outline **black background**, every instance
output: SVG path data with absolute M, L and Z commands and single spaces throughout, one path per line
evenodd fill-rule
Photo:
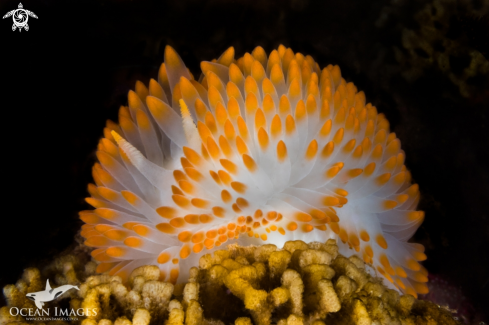
M 2 207 L 0 219 L 0 286 L 15 282 L 25 267 L 42 263 L 71 244 L 82 223 L 78 220 L 77 211 L 90 208 L 84 201 L 86 186 L 91 180 L 91 167 L 95 160 L 95 150 L 107 118 L 116 121 L 118 107 L 127 103 L 126 94 L 138 79 L 147 84 L 150 78 L 156 78 L 165 45 L 169 44 L 176 49 L 196 77 L 200 75 L 199 62 L 217 57 L 229 46 L 234 46 L 237 58 L 260 44 L 268 53 L 282 43 L 297 52 L 312 55 L 322 68 L 330 63 L 339 64 L 346 80 L 354 82 L 390 121 L 392 130 L 397 134 L 407 155 L 406 163 L 422 193 L 420 208 L 426 211 L 426 220 L 415 235 L 415 241 L 425 244 L 428 260 L 424 263 L 435 283 L 448 283 L 444 290 L 436 287 L 430 297 L 443 303 L 450 296 L 451 308 L 462 308 L 470 322 L 484 319 L 484 306 L 489 306 L 489 172 L 488 126 L 489 90 L 483 87 L 469 98 L 461 97 L 456 87 L 436 68 L 428 69 L 417 81 L 409 83 L 400 76 L 401 68 L 393 56 L 393 46 L 401 47 L 401 27 L 416 28 L 412 15 L 427 1 L 405 1 L 401 11 L 388 11 L 390 1 L 309 1 L 305 0 L 257 1 L 94 1 L 65 1 L 37 0 L 23 2 L 24 8 L 33 11 L 39 19 L 29 18 L 29 32 L 11 32 L 12 18 L 0 20 L 0 131 Z M 19 1 L 1 0 L 0 15 L 17 8 Z M 381 28 L 376 24 L 382 12 L 390 15 Z

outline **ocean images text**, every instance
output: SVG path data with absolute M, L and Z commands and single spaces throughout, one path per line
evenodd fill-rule
M 39 317 L 72 317 L 81 316 L 79 317 L 85 316 L 89 317 L 90 316 L 97 316 L 97 308 L 92 308 L 64 309 L 56 307 L 54 309 L 54 315 L 50 315 L 50 308 L 43 309 L 29 308 L 23 308 L 11 307 L 9 312 L 11 316 L 17 316 L 19 315 L 25 317 L 29 316 L 32 317 L 36 316 Z

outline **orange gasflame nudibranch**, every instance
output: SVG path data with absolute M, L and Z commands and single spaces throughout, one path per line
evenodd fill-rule
M 160 266 L 161 279 L 176 282 L 185 280 L 189 268 L 198 264 L 199 257 L 227 243 L 237 242 L 242 245 L 272 243 L 280 247 L 287 240 L 320 241 L 335 237 L 343 255 L 358 254 L 394 287 L 408 294 L 427 293 L 427 272 L 418 262 L 426 258 L 423 245 L 407 242 L 424 219 L 424 213 L 416 210 L 420 195 L 416 184 L 411 184 L 411 176 L 404 164 L 405 155 L 395 134 L 389 132 L 389 123 L 353 84 L 342 79 L 339 67 L 330 65 L 321 70 L 314 59 L 281 46 L 268 55 L 260 46 L 235 61 L 232 46 L 216 60 L 201 63 L 202 77 L 196 82 L 176 52 L 167 45 L 157 81 L 152 79 L 147 87 L 139 81 L 128 95 L 128 107 L 120 107 L 118 124 L 108 121 L 97 151 L 98 162 L 93 167 L 94 184 L 89 185 L 90 198 L 86 201 L 96 209 L 80 212 L 86 245 L 96 248 L 91 254 L 99 264 L 97 270 L 127 279 L 129 272 L 140 265 L 153 264 Z

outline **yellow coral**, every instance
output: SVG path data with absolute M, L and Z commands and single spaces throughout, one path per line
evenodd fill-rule
M 364 325 L 379 324 L 422 325 L 436 323 L 450 325 L 459 325 L 448 312 L 429 302 L 417 300 L 412 295 L 400 295 L 397 291 L 388 289 L 382 284 L 382 280 L 368 273 L 369 266 L 356 256 L 346 258 L 338 253 L 334 240 L 323 243 L 286 242 L 282 250 L 273 245 L 242 247 L 235 245 L 201 257 L 200 268 L 191 267 L 189 281 L 179 289 L 172 284 L 159 280 L 160 273 L 156 266 L 148 265 L 137 268 L 129 275 L 129 282 L 127 288 L 118 276 L 98 275 L 82 278 L 84 272 L 80 272 L 85 266 L 73 263 L 74 268 L 61 269 L 50 266 L 50 276 L 54 270 L 62 281 L 69 279 L 73 281 L 84 280 L 75 296 L 67 296 L 71 308 L 97 309 L 97 313 L 71 321 L 70 324 L 95 325 L 150 325 L 154 324 L 175 325 L 252 325 L 272 324 L 281 325 Z M 26 269 L 23 276 L 16 285 L 8 285 L 3 289 L 9 306 L 0 308 L 0 325 L 34 324 L 19 316 L 12 316 L 9 312 L 10 307 L 22 308 L 33 304 L 24 298 L 27 291 L 42 289 L 45 278 L 38 269 Z M 78 274 L 75 278 L 68 274 Z M 59 258 L 54 264 L 59 265 Z

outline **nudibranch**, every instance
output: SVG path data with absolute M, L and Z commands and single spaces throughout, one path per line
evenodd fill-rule
M 99 262 L 97 270 L 126 279 L 132 270 L 143 265 L 157 265 L 161 271 L 161 279 L 176 283 L 187 278 L 189 267 L 198 265 L 199 258 L 223 245 L 236 242 L 242 245 L 273 243 L 279 247 L 288 240 L 318 241 L 323 242 L 330 238 L 336 239 L 342 255 L 358 254 L 392 287 L 413 295 L 427 293 L 427 271 L 418 263 L 426 258 L 423 245 L 407 242 L 424 219 L 424 212 L 416 210 L 420 196 L 417 184 L 411 184 L 411 175 L 404 165 L 405 155 L 395 134 L 389 132 L 389 123 L 353 84 L 344 80 L 338 66 L 329 65 L 322 70 L 310 55 L 305 56 L 281 45 L 267 56 L 263 48 L 258 47 L 236 60 L 232 46 L 217 59 L 201 62 L 202 75 L 197 82 L 173 48 L 167 46 L 157 80 L 151 79 L 148 86 L 140 82 L 128 94 L 128 106 L 120 107 L 118 124 L 108 121 L 97 151 L 98 162 L 93 167 L 94 184 L 88 186 L 90 197 L 85 200 L 96 209 L 79 212 L 84 223 L 81 234 L 86 239 L 85 244 L 95 248 L 92 253 L 94 260 Z

